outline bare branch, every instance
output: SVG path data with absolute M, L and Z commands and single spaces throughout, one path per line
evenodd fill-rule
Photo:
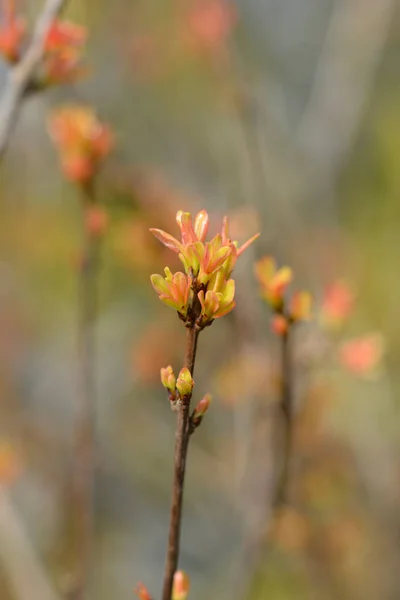
M 74 495 L 75 547 L 76 568 L 75 577 L 70 596 L 74 600 L 82 600 L 87 596 L 91 573 L 95 523 L 94 504 L 96 452 L 95 426 L 96 408 L 96 356 L 95 329 L 97 313 L 98 293 L 97 287 L 100 264 L 100 241 L 97 235 L 87 228 L 85 212 L 96 204 L 96 197 L 93 182 L 84 189 L 82 212 L 83 228 L 82 261 L 79 277 L 78 316 L 78 361 L 80 393 L 80 404 L 75 433 L 75 457 L 73 489 Z
M 171 600 L 173 585 L 174 575 L 178 565 L 180 545 L 180 535 L 182 516 L 184 484 L 186 469 L 186 463 L 190 434 L 190 407 L 191 393 L 179 408 L 176 428 L 174 462 L 174 473 L 170 521 L 167 555 L 164 577 L 162 600 Z M 184 366 L 193 374 L 194 369 L 199 331 L 194 326 L 187 329 L 187 338 L 184 362 Z
M 0 161 L 3 156 L 18 115 L 21 104 L 34 77 L 36 70 L 39 66 L 44 54 L 46 38 L 49 30 L 54 20 L 62 10 L 66 4 L 66 0 L 47 0 L 42 11 L 37 20 L 32 40 L 30 45 L 21 59 L 10 71 L 5 90 L 0 102 Z

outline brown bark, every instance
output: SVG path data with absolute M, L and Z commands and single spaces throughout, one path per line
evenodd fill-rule
M 182 516 L 183 496 L 187 454 L 190 435 L 190 405 L 191 395 L 182 400 L 178 410 L 175 440 L 174 465 L 174 473 L 170 519 L 167 555 L 165 570 L 162 596 L 162 600 L 171 600 L 174 575 L 178 565 L 180 541 L 180 535 Z M 188 368 L 193 377 L 199 331 L 194 326 L 187 329 L 187 337 L 184 363 L 184 367 Z

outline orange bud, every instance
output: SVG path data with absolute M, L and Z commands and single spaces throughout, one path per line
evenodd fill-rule
M 231 5 L 225 0 L 196 0 L 187 17 L 191 43 L 196 46 L 200 50 L 208 52 L 214 52 L 223 46 L 227 39 L 236 22 L 236 13 Z
M 193 414 L 193 418 L 203 417 L 207 412 L 211 403 L 212 399 L 211 393 L 207 393 L 199 402 L 196 407 Z
M 152 600 L 152 598 L 149 592 L 145 586 L 141 583 L 139 583 L 136 588 L 135 591 L 136 594 L 140 600 Z
M 21 53 L 21 47 L 26 35 L 26 24 L 25 19 L 15 14 L 15 8 L 13 0 L 6 0 L 3 2 L 2 13 L 2 22 L 0 26 L 0 53 L 8 62 L 13 63 L 17 62 L 19 60 Z
M 343 343 L 339 350 L 339 356 L 341 363 L 356 375 L 363 376 L 373 374 L 380 362 L 382 358 L 384 350 L 384 340 L 382 335 L 378 333 L 373 333 Z
M 45 54 L 42 66 L 44 84 L 54 84 L 75 81 L 80 78 L 85 71 L 81 66 L 81 59 L 82 47 L 86 40 L 87 34 L 86 28 L 70 22 L 56 19 L 53 23 L 48 33 L 45 44 Z
M 74 182 L 83 183 L 90 181 L 94 176 L 100 165 L 111 149 L 113 141 L 111 130 L 108 126 L 101 123 L 91 108 L 77 105 L 72 105 L 56 109 L 52 114 L 49 120 L 49 132 L 60 153 L 63 170 L 67 178 Z
M 88 207 L 85 213 L 85 221 L 86 227 L 89 232 L 95 236 L 101 236 L 105 231 L 107 227 L 108 223 L 108 215 L 106 211 L 101 207 L 97 206 Z
M 283 315 L 279 314 L 275 314 L 272 319 L 271 326 L 273 332 L 278 335 L 284 335 L 288 330 L 289 325 L 287 320 Z
M 94 169 L 91 161 L 88 157 L 82 156 L 67 156 L 62 159 L 62 169 L 65 176 L 69 181 L 76 183 L 84 183 L 91 180 L 94 174 Z
M 349 316 L 354 306 L 354 295 L 349 286 L 343 281 L 336 281 L 327 287 L 322 304 L 321 311 L 321 318 L 322 324 L 329 328 L 340 327 Z
M 173 587 L 172 596 L 172 600 L 186 600 L 189 592 L 190 586 L 189 578 L 184 571 L 176 571 L 174 575 Z
M 306 291 L 298 291 L 293 294 L 290 305 L 290 314 L 291 318 L 295 321 L 302 321 L 309 320 L 311 316 L 311 307 L 312 301 L 310 293 Z
M 67 46 L 79 46 L 85 42 L 87 37 L 87 31 L 85 27 L 76 24 L 68 21 L 55 20 L 52 25 L 47 35 L 45 46 L 46 51 L 54 51 Z
M 272 257 L 268 256 L 259 260 L 255 265 L 255 273 L 261 287 L 261 294 L 274 310 L 278 309 L 283 305 L 285 291 L 292 280 L 293 275 L 292 270 L 288 267 L 283 267 L 277 270 L 275 261 Z

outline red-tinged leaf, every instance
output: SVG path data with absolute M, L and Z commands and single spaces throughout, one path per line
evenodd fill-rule
M 260 235 L 260 233 L 257 233 L 248 240 L 241 246 L 237 249 L 237 255 L 239 256 L 256 240 Z
M 229 234 L 229 226 L 228 217 L 224 215 L 223 220 L 222 230 L 221 232 L 222 244 L 225 245 L 230 241 Z
M 234 301 L 226 306 L 221 307 L 214 313 L 213 318 L 215 319 L 220 318 L 227 315 L 228 314 L 236 307 L 236 305 L 235 301 Z
M 150 276 L 150 279 L 153 287 L 158 294 L 169 294 L 170 287 L 166 281 L 161 275 L 157 274 L 154 274 Z
M 204 241 L 208 231 L 209 223 L 209 217 L 207 211 L 203 209 L 197 214 L 195 219 L 194 226 L 195 233 L 198 239 L 202 242 Z
M 150 228 L 150 232 L 164 245 L 171 250 L 177 253 L 183 252 L 183 246 L 176 238 L 160 229 Z

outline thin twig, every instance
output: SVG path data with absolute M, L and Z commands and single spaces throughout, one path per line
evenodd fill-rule
M 276 441 L 276 450 L 279 454 L 276 462 L 279 466 L 279 472 L 273 488 L 271 502 L 266 501 L 267 509 L 265 516 L 267 520 L 288 502 L 288 492 L 293 451 L 293 374 L 292 347 L 293 325 L 290 325 L 287 332 L 280 337 L 281 344 L 280 365 L 281 391 L 280 395 L 279 408 L 282 424 L 278 429 L 279 437 L 283 437 L 282 444 L 278 438 Z M 252 533 L 246 541 L 242 558 L 241 566 L 243 573 L 236 585 L 234 598 L 246 598 L 250 597 L 264 559 L 269 547 L 270 539 L 259 535 L 259 531 L 253 527 Z
M 292 371 L 291 348 L 291 326 L 288 331 L 282 335 L 281 354 L 281 397 L 280 406 L 284 429 L 283 437 L 284 436 L 282 456 L 282 463 L 281 472 L 278 481 L 274 503 L 275 509 L 279 508 L 285 504 L 287 500 L 291 458 L 292 452 L 293 407 L 292 380 L 293 375 Z
M 175 440 L 174 465 L 174 473 L 168 545 L 163 587 L 162 600 L 171 600 L 174 575 L 178 565 L 180 540 L 180 534 L 182 515 L 182 508 L 187 454 L 190 435 L 190 404 L 191 396 L 188 396 L 182 401 L 178 411 Z M 194 326 L 187 329 L 187 333 L 186 348 L 184 362 L 184 367 L 188 368 L 193 377 L 199 331 Z
M 95 422 L 96 400 L 95 369 L 95 345 L 94 332 L 97 309 L 97 292 L 96 288 L 99 266 L 99 239 L 84 223 L 83 230 L 83 250 L 81 260 L 79 299 L 78 345 L 79 359 L 80 399 L 79 414 L 76 427 L 76 439 L 74 473 L 75 513 L 76 558 L 77 562 L 72 596 L 74 600 L 83 600 L 86 596 L 93 545 L 94 513 L 95 440 Z M 85 211 L 94 201 L 93 188 L 88 187 L 85 192 L 83 211 Z
M 9 72 L 8 79 L 4 93 L 0 101 L 0 161 L 3 156 L 6 149 L 18 115 L 21 104 L 28 90 L 34 79 L 36 71 L 40 64 L 44 54 L 47 35 L 52 24 L 55 19 L 67 3 L 67 0 L 47 0 L 40 15 L 37 20 L 31 43 L 22 58 Z

